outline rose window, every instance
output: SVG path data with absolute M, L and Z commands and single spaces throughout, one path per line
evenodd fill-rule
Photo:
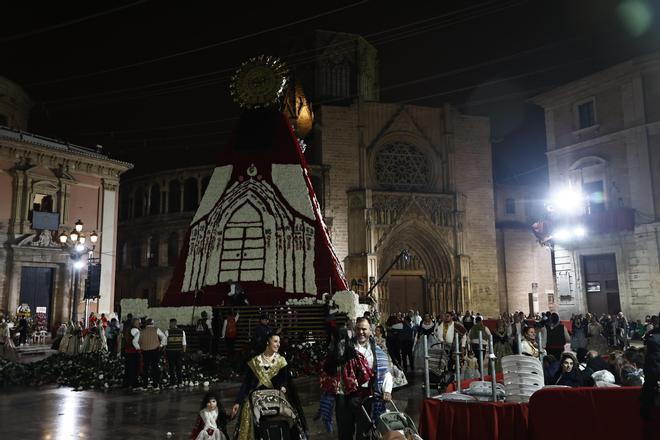
M 413 145 L 402 142 L 395 142 L 388 145 L 382 149 L 376 158 L 375 163 L 375 173 L 377 182 L 384 188 L 393 190 L 410 191 L 426 189 L 430 186 L 431 178 L 431 170 L 429 159 Z

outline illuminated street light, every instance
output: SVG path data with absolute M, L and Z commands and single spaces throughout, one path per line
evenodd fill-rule
M 582 238 L 586 235 L 586 231 L 584 227 L 580 225 L 580 226 L 575 227 L 573 234 L 578 238 Z
M 63 247 L 70 249 L 70 256 L 73 262 L 73 291 L 71 319 L 76 323 L 78 319 L 78 304 L 80 277 L 80 270 L 93 260 L 93 252 L 99 235 L 94 231 L 88 236 L 92 246 L 86 246 L 87 238 L 82 232 L 84 227 L 83 223 L 80 219 L 76 221 L 74 228 L 68 235 L 63 231 L 58 238 Z M 84 252 L 88 252 L 87 263 L 82 257 Z

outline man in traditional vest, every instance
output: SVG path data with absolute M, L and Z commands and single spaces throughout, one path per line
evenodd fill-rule
M 547 340 L 545 344 L 546 350 L 549 354 L 555 357 L 555 359 L 559 359 L 564 351 L 564 347 L 566 343 L 570 342 L 570 336 L 565 326 L 560 321 L 558 313 L 552 313 L 550 317 L 550 322 L 547 328 Z
M 361 411 L 361 406 L 365 398 L 372 394 L 376 397 L 368 407 L 372 420 L 376 420 L 385 410 L 385 401 L 391 400 L 391 394 L 393 386 L 393 377 L 391 373 L 391 362 L 387 355 L 375 342 L 371 335 L 371 326 L 367 318 L 358 316 L 355 326 L 355 349 L 364 356 L 374 372 L 373 378 L 368 384 L 364 384 L 357 392 L 347 395 L 342 395 L 336 402 L 336 411 L 338 430 L 338 436 L 340 440 L 345 440 L 362 437 L 369 428 L 368 421 Z
M 177 327 L 177 319 L 170 319 L 169 324 L 169 329 L 165 331 L 166 341 L 165 347 L 167 360 L 169 367 L 170 385 L 172 388 L 176 388 L 182 384 L 182 360 L 183 354 L 186 350 L 186 335 L 184 330 Z
M 149 376 L 152 380 L 154 390 L 160 390 L 160 373 L 159 364 L 161 349 L 165 346 L 166 338 L 165 334 L 155 326 L 153 319 L 149 318 L 146 321 L 146 327 L 140 332 L 139 339 L 139 344 L 142 350 L 144 368 L 143 371 L 143 381 L 145 386 L 149 387 Z
M 123 346 L 125 357 L 126 385 L 134 390 L 138 390 L 142 389 L 138 385 L 138 379 L 140 366 L 141 352 L 141 348 L 139 343 L 140 339 L 140 319 L 136 318 L 129 323 L 125 322 L 123 333 Z
M 235 312 L 231 309 L 226 319 L 224 320 L 221 335 L 221 339 L 224 339 L 227 349 L 228 355 L 231 356 L 234 354 L 235 341 L 237 337 L 237 322 L 239 318 L 239 313 Z

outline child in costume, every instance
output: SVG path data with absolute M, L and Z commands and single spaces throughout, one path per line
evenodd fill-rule
M 190 437 L 191 440 L 229 440 L 226 429 L 227 416 L 221 405 L 216 393 L 210 392 L 204 396 L 201 404 L 201 408 L 198 414 L 197 420 Z
M 464 379 L 474 379 L 479 377 L 478 363 L 478 359 L 476 357 L 474 352 L 470 350 L 464 363 L 464 373 L 463 375 Z

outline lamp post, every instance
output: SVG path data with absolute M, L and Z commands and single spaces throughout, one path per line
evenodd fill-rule
M 83 232 L 84 223 L 78 218 L 73 230 L 67 234 L 64 230 L 59 236 L 59 240 L 63 247 L 69 250 L 71 258 L 73 262 L 73 293 L 71 317 L 71 321 L 78 322 L 78 310 L 80 275 L 80 270 L 86 265 L 82 259 L 83 254 L 88 253 L 88 258 L 93 258 L 93 252 L 99 235 L 94 231 L 87 237 Z M 91 247 L 86 244 L 88 238 L 91 243 Z

